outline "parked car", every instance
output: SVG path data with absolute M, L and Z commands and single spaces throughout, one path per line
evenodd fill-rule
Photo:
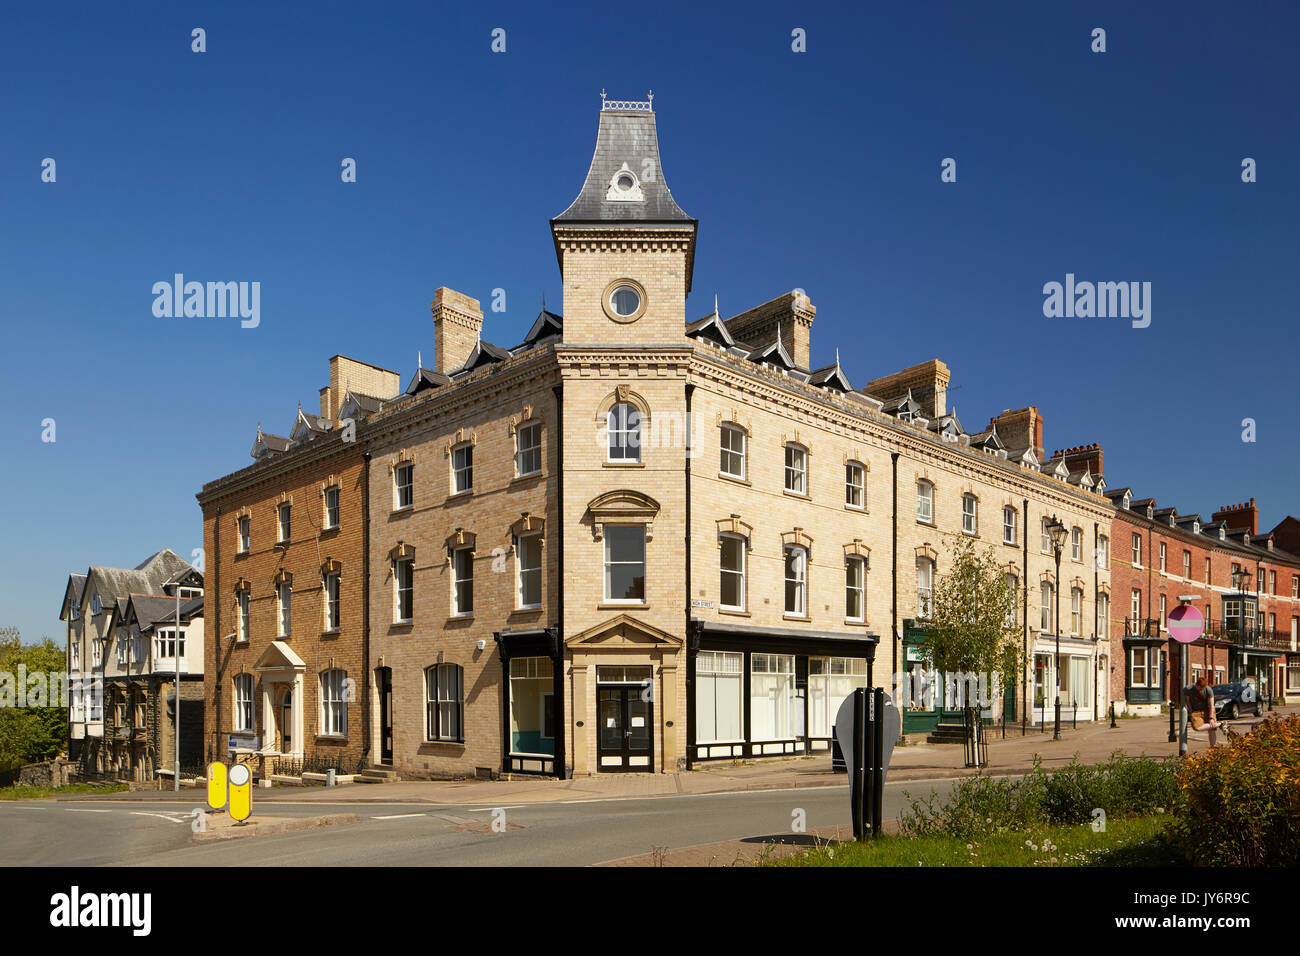
M 1256 685 L 1250 682 L 1213 685 L 1213 689 L 1217 716 L 1230 720 L 1235 719 L 1248 711 L 1258 716 L 1262 713 Z

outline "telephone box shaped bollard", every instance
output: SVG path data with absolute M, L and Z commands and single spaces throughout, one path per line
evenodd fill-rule
M 855 839 L 861 840 L 869 829 L 872 835 L 880 834 L 883 812 L 883 785 L 893 749 L 901 729 L 901 717 L 897 708 L 882 688 L 861 688 L 852 692 L 842 703 L 835 720 L 835 736 L 849 773 L 851 813 Z
M 243 823 L 251 814 L 252 795 L 251 780 L 251 773 L 247 764 L 235 764 L 228 773 L 229 785 L 230 817 L 238 823 Z

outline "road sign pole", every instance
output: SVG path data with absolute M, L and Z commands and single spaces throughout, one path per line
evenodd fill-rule
M 873 707 L 874 719 L 873 723 L 872 794 L 872 804 L 871 827 L 873 837 L 878 837 L 882 829 L 883 803 L 883 789 L 885 766 L 885 693 L 883 688 L 878 687 L 873 689 Z
M 851 799 L 852 821 L 855 840 L 862 840 L 864 833 L 864 817 L 865 749 L 865 731 L 866 709 L 865 693 L 861 690 L 854 690 L 852 749 L 852 770 L 853 770 Z

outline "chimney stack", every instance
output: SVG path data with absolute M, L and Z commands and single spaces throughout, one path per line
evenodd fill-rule
M 1050 460 L 1063 457 L 1067 467 L 1072 473 L 1086 468 L 1093 478 L 1104 475 L 1103 464 L 1103 450 L 1099 444 L 1095 443 L 1089 445 L 1076 447 L 1055 451 Z
M 435 358 L 435 371 L 448 374 L 464 365 L 479 340 L 483 319 L 479 301 L 446 287 L 436 289 L 431 305 L 434 328 Z
M 1212 515 L 1212 521 L 1217 522 L 1222 520 L 1229 529 L 1236 530 L 1245 529 L 1253 536 L 1258 535 L 1258 514 L 1255 498 L 1251 497 L 1248 503 L 1244 503 L 1225 506 Z
M 867 394 L 887 402 L 905 395 L 910 388 L 914 399 L 920 403 L 924 417 L 934 420 L 946 414 L 946 392 L 950 377 L 949 368 L 939 359 L 933 359 L 893 374 L 867 382 L 863 389 Z
M 810 369 L 810 331 L 817 310 L 805 294 L 795 291 L 791 291 L 725 321 L 726 328 L 736 339 L 755 347 L 767 345 L 774 339 L 779 325 L 782 343 L 796 366 L 805 370 Z
M 1032 448 L 1036 457 L 1040 463 L 1045 463 L 1044 432 L 1044 421 L 1035 405 L 1016 410 L 1005 410 L 992 421 L 997 427 L 999 436 L 1010 449 Z
M 340 355 L 335 355 L 329 360 L 330 384 L 320 390 L 320 417 L 337 422 L 340 408 L 348 391 L 380 399 L 389 399 L 401 391 L 400 379 L 398 373 Z

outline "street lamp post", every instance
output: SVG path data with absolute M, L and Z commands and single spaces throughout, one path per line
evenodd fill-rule
M 1063 523 L 1054 514 L 1046 526 L 1052 542 L 1055 560 L 1055 580 L 1052 596 L 1055 600 L 1056 607 L 1055 620 L 1055 666 L 1056 688 L 1054 712 L 1054 727 L 1053 740 L 1061 740 L 1060 727 L 1060 584 L 1060 566 L 1063 547 L 1068 531 Z
M 1236 566 L 1231 574 L 1232 582 L 1238 596 L 1238 604 L 1239 608 L 1238 619 L 1239 626 L 1237 640 L 1239 647 L 1239 654 L 1243 653 L 1246 645 L 1245 622 L 1245 600 L 1244 583 L 1249 574 L 1243 567 Z M 1230 681 L 1234 681 L 1238 678 L 1231 673 L 1228 675 Z

